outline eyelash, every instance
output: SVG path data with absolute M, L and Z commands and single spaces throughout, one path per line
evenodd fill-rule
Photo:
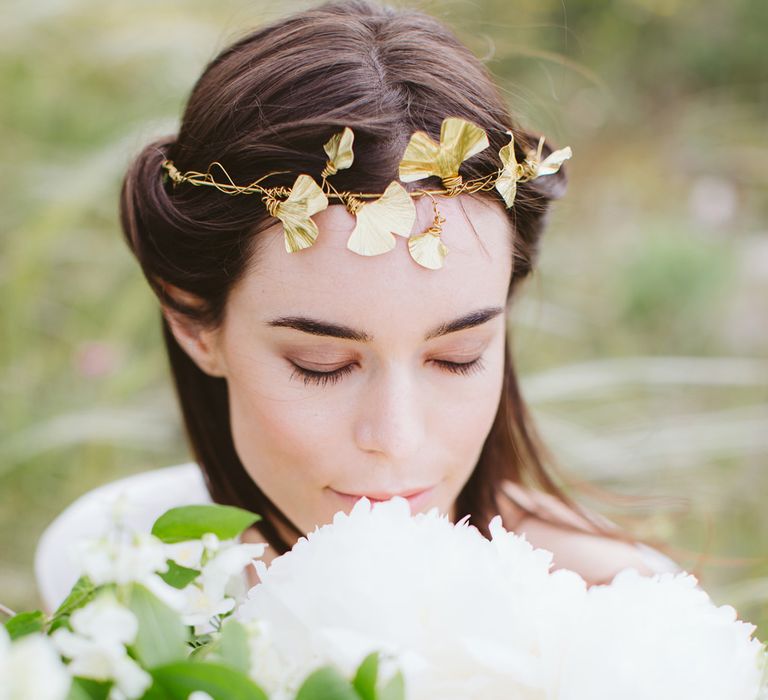
M 294 368 L 291 378 L 298 377 L 303 380 L 305 385 L 312 383 L 325 386 L 328 383 L 334 384 L 341 380 L 343 376 L 351 373 L 354 365 L 347 365 L 331 372 L 320 372 L 306 369 L 292 363 Z M 456 363 L 443 360 L 433 360 L 436 364 L 454 374 L 467 375 L 484 369 L 481 356 L 476 359 L 466 363 Z

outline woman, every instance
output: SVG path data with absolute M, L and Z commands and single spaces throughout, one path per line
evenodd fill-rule
M 535 262 L 549 202 L 565 191 L 565 169 L 518 181 L 513 207 L 497 188 L 455 194 L 456 179 L 433 175 L 410 182 L 402 176 L 402 157 L 415 132 L 424 132 L 437 143 L 446 117 L 467 121 L 487 134 L 488 146 L 462 160 L 458 174 L 468 182 L 499 170 L 501 149 L 510 145 L 519 164 L 539 148 L 539 163 L 554 151 L 514 121 L 485 68 L 442 24 L 418 11 L 391 9 L 363 0 L 323 4 L 259 29 L 231 45 L 210 62 L 192 90 L 178 134 L 148 145 L 128 168 L 121 195 L 121 220 L 125 237 L 162 306 L 164 336 L 190 443 L 214 501 L 248 508 L 264 517 L 243 539 L 269 543 L 267 562 L 363 495 L 376 499 L 407 495 L 413 512 L 437 506 L 455 521 L 466 515 L 486 536 L 489 519 L 500 512 L 507 528 L 526 534 L 533 545 L 552 550 L 556 566 L 574 569 L 592 583 L 604 582 L 629 565 L 651 574 L 647 552 L 570 500 L 546 471 L 547 457 L 522 398 L 509 349 L 505 314 Z M 400 172 L 405 191 L 444 186 L 454 195 L 412 198 L 416 221 L 385 245 L 387 254 L 352 247 L 360 207 L 341 197 L 317 211 L 294 233 L 279 209 L 300 174 L 342 192 L 384 193 Z M 354 164 L 334 166 L 327 144 L 354 132 Z M 227 184 L 253 183 L 268 175 L 270 186 L 283 188 L 278 195 L 227 194 Z M 408 244 L 442 229 L 429 252 L 438 259 L 424 265 Z M 189 172 L 206 173 L 219 187 L 192 187 Z

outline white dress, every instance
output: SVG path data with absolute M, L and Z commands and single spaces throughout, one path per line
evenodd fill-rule
M 131 517 L 131 524 L 139 530 L 149 531 L 157 518 L 172 507 L 212 502 L 199 466 L 193 461 L 177 465 L 140 473 L 105 484 L 85 493 L 71 504 L 48 525 L 37 544 L 34 560 L 35 577 L 42 602 L 48 612 L 55 610 L 68 594 L 78 577 L 78 572 L 72 560 L 70 549 L 73 542 L 99 535 L 109 527 L 110 505 L 123 493 L 137 508 Z M 679 567 L 669 558 L 652 548 L 637 544 L 643 559 L 650 569 L 656 572 L 680 571 Z M 242 580 L 247 587 L 245 573 Z

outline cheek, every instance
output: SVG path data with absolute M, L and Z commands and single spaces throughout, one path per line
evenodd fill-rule
M 465 378 L 466 386 L 455 390 L 454 395 L 445 397 L 443 414 L 444 430 L 454 442 L 461 442 L 465 457 L 468 451 L 474 453 L 469 463 L 473 467 L 497 413 L 503 382 L 504 354 L 505 350 L 503 338 L 489 346 L 484 354 L 484 369 L 472 379 Z M 457 384 L 461 382 L 463 378 L 457 378 Z
M 231 429 L 236 450 L 244 466 L 252 478 L 268 493 L 271 485 L 290 484 L 296 479 L 322 481 L 326 475 L 318 462 L 318 452 L 324 444 L 333 444 L 339 424 L 333 400 L 326 401 L 321 408 L 317 403 L 307 399 L 300 382 L 289 379 L 290 371 L 276 361 L 255 366 L 231 364 L 228 380 Z

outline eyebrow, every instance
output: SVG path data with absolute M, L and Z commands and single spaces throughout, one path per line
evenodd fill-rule
M 314 335 L 327 336 L 359 342 L 369 342 L 373 340 L 373 336 L 363 331 L 354 329 L 347 326 L 301 316 L 280 317 L 267 321 L 268 326 L 290 328 Z M 503 307 L 489 307 L 470 312 L 453 320 L 439 325 L 424 336 L 425 341 L 480 325 L 503 313 Z

